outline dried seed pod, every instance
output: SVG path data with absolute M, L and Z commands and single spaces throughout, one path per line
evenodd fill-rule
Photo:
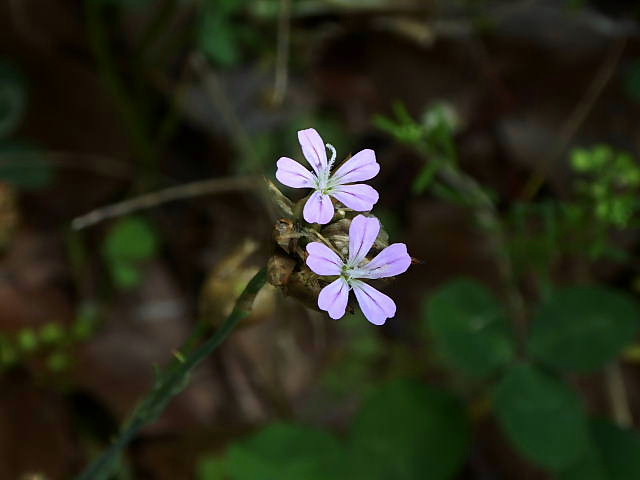
M 324 228 L 321 231 L 322 236 L 332 243 L 338 253 L 344 257 L 348 256 L 348 252 L 349 238 L 348 234 L 351 221 L 350 219 L 345 218 L 329 224 Z
M 280 252 L 277 252 L 269 258 L 267 265 L 268 279 L 269 283 L 277 287 L 285 287 L 288 283 L 290 278 L 293 273 L 296 266 L 296 260 Z
M 284 294 L 295 298 L 309 308 L 320 311 L 317 304 L 320 291 L 325 285 L 318 276 L 305 266 L 299 271 L 295 272 L 290 276 L 289 280 L 283 290 Z
M 274 226 L 273 237 L 275 242 L 282 251 L 276 251 L 268 261 L 268 273 L 269 283 L 281 289 L 285 295 L 294 297 L 308 307 L 319 311 L 317 303 L 318 296 L 323 287 L 329 283 L 328 279 L 318 276 L 307 267 L 306 262 L 307 254 L 305 246 L 311 242 L 320 242 L 329 246 L 346 260 L 349 253 L 349 230 L 351 223 L 351 218 L 339 218 L 345 215 L 345 211 L 339 211 L 336 215 L 337 219 L 319 230 L 317 225 L 307 226 L 296 222 L 290 218 L 280 218 Z M 370 256 L 373 256 L 388 246 L 388 234 L 382 228 L 374 243 Z M 347 311 L 352 312 L 354 306 L 349 306 Z
M 290 254 L 294 253 L 297 248 L 297 242 L 301 237 L 302 235 L 294 221 L 288 218 L 281 218 L 275 224 L 273 233 L 273 237 L 277 245 L 285 251 Z

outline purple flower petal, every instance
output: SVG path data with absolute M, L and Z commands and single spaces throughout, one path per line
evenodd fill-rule
M 327 163 L 326 148 L 322 139 L 316 130 L 312 128 L 298 131 L 298 136 L 299 142 L 302 148 L 303 154 L 314 170 L 318 175 L 327 168 Z
M 334 214 L 334 208 L 329 196 L 316 191 L 309 197 L 304 207 L 303 212 L 304 219 L 309 223 L 313 223 L 326 224 L 330 222 Z
M 376 176 L 380 170 L 380 165 L 377 163 L 374 151 L 370 149 L 366 149 L 357 153 L 341 165 L 333 174 L 333 178 L 337 183 L 342 184 L 368 180 Z
M 328 312 L 329 316 L 333 319 L 338 319 L 344 316 L 348 300 L 349 287 L 346 281 L 341 277 L 322 289 L 318 298 L 318 305 L 320 309 Z
M 373 245 L 380 229 L 380 224 L 376 217 L 367 217 L 363 215 L 358 215 L 352 220 L 349 231 L 349 264 L 356 265 L 362 261 Z
M 276 178 L 284 185 L 295 188 L 313 188 L 314 184 L 314 175 L 298 162 L 290 158 L 285 157 L 281 157 L 277 162 Z
M 361 309 L 368 321 L 376 325 L 381 325 L 385 323 L 386 319 L 395 316 L 396 310 L 396 306 L 394 302 L 391 298 L 365 283 L 357 280 L 352 282 L 352 286 L 358 302 Z
M 306 260 L 306 263 L 312 271 L 319 275 L 340 275 L 343 265 L 343 261 L 335 252 L 325 245 L 319 242 L 312 242 L 307 245 L 306 249 L 309 254 Z
M 360 268 L 366 274 L 360 274 L 357 278 L 369 278 L 374 279 L 395 276 L 404 273 L 409 267 L 411 263 L 411 258 L 408 254 L 406 245 L 402 243 L 396 243 L 387 247 L 382 251 L 370 262 Z
M 378 192 L 371 186 L 364 184 L 357 184 L 353 185 L 342 185 L 336 188 L 336 191 L 331 195 L 346 206 L 356 211 L 370 211 L 379 198 Z

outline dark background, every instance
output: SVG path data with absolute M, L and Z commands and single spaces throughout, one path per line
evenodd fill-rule
M 0 330 L 0 478 L 70 478 L 101 450 L 153 383 L 153 366 L 165 364 L 203 316 L 218 322 L 248 279 L 272 252 L 273 211 L 255 179 L 274 176 L 277 157 L 301 158 L 295 131 L 313 126 L 338 149 L 338 158 L 372 147 L 382 168 L 372 183 L 382 196 L 375 210 L 394 241 L 404 242 L 419 263 L 385 289 L 398 305 L 397 316 L 378 329 L 357 315 L 335 322 L 270 288 L 262 293 L 249 326 L 242 328 L 192 377 L 192 385 L 129 448 L 122 478 L 193 479 L 201 457 L 215 452 L 276 419 L 303 421 L 344 433 L 368 388 L 380 380 L 417 374 L 429 384 L 452 390 L 463 381 L 431 359 L 431 344 L 420 335 L 424 300 L 434 288 L 459 275 L 471 276 L 500 292 L 499 273 L 483 232 L 475 224 L 469 209 L 411 189 L 426 159 L 376 126 L 376 115 L 390 116 L 399 102 L 417 119 L 434 104 L 444 104 L 456 114 L 455 140 L 461 169 L 495 194 L 500 212 L 526 197 L 530 181 L 541 178 L 532 199 L 567 199 L 571 173 L 566 158 L 572 146 L 605 144 L 637 155 L 640 144 L 640 72 L 638 10 L 635 1 L 343 1 L 0 0 L 0 83 L 15 89 L 3 98 L 9 127 L 0 125 Z M 490 414 L 475 415 L 471 453 L 457 479 L 543 479 L 552 477 L 514 452 Z M 76 233 L 70 228 L 73 219 L 96 208 L 175 185 L 206 179 L 220 179 L 220 189 L 99 223 Z M 597 280 L 638 293 L 635 264 L 602 262 L 590 271 Z M 609 406 L 597 373 L 574 381 L 594 411 L 606 414 Z M 624 366 L 632 412 L 640 419 L 640 385 L 635 362 Z M 573 282 L 583 267 L 566 261 L 551 273 L 558 284 Z M 121 241 L 133 249 L 106 246 L 122 218 L 135 218 Z M 637 249 L 637 231 L 627 231 L 622 242 L 631 252 Z M 521 290 L 534 296 L 525 277 Z M 483 408 L 465 396 L 471 410 Z

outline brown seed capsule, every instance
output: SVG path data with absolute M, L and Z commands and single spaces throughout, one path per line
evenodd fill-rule
M 296 260 L 282 253 L 277 252 L 270 257 L 267 263 L 268 279 L 269 283 L 277 287 L 284 287 L 287 285 L 296 265 Z
M 282 218 L 277 221 L 274 227 L 273 237 L 277 245 L 286 252 L 291 254 L 296 250 L 297 240 L 301 237 L 301 233 L 297 229 L 295 222 L 288 218 Z
M 285 295 L 293 297 L 300 301 L 309 308 L 320 311 L 317 303 L 319 294 L 321 290 L 325 285 L 321 283 L 320 278 L 306 266 L 299 271 L 293 273 L 283 291 Z

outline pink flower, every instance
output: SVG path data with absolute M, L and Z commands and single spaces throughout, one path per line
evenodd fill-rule
M 332 151 L 332 158 L 327 162 L 326 149 L 323 140 L 314 128 L 298 131 L 298 137 L 303 153 L 313 170 L 313 173 L 292 158 L 282 157 L 278 160 L 276 177 L 282 184 L 295 188 L 310 188 L 315 189 L 304 206 L 303 213 L 304 219 L 310 223 L 326 224 L 330 222 L 334 214 L 334 209 L 330 196 L 334 198 L 349 208 L 355 211 L 370 211 L 379 198 L 378 192 L 370 186 L 365 184 L 349 184 L 353 182 L 368 180 L 376 176 L 380 169 L 373 150 L 369 149 L 362 150 L 345 162 L 331 175 L 331 169 L 336 157 L 336 150 L 329 144 L 325 145 Z
M 317 300 L 319 308 L 328 312 L 331 318 L 338 319 L 345 315 L 349 292 L 352 289 L 363 313 L 370 322 L 376 325 L 383 325 L 387 318 L 392 318 L 396 312 L 396 305 L 392 299 L 359 279 L 375 279 L 395 276 L 405 272 L 411 263 L 411 257 L 408 255 L 406 245 L 402 243 L 395 243 L 386 248 L 370 261 L 365 258 L 377 238 L 380 228 L 380 223 L 376 218 L 359 215 L 352 220 L 349 231 L 349 257 L 346 263 L 330 248 L 319 242 L 312 242 L 307 245 L 308 256 L 306 262 L 310 269 L 318 275 L 327 276 L 338 275 L 337 279 L 322 289 Z

